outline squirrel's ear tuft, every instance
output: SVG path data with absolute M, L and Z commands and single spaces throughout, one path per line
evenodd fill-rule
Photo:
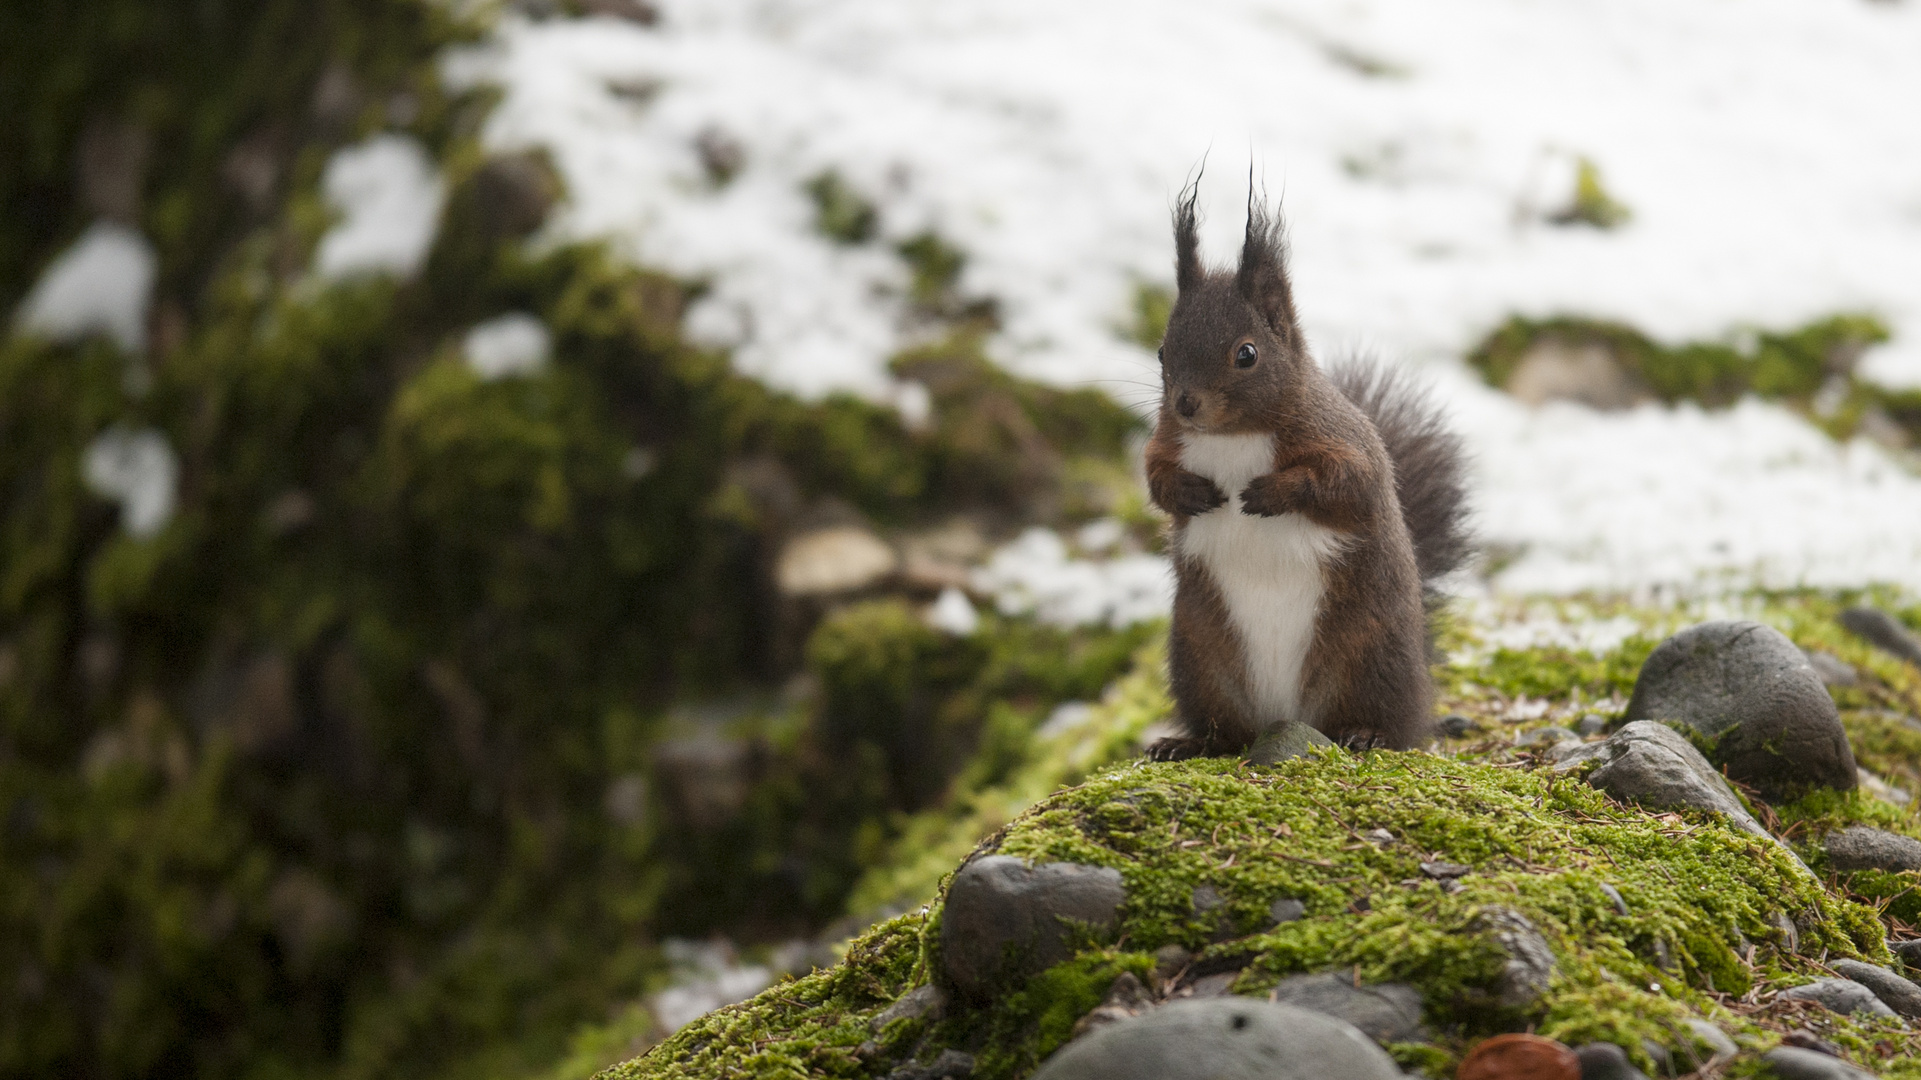
M 1255 188 L 1250 184 L 1245 240 L 1236 282 L 1238 293 L 1260 313 L 1272 329 L 1292 349 L 1298 350 L 1303 339 L 1298 326 L 1287 273 L 1287 249 L 1284 223 L 1277 215 L 1271 217 L 1263 199 L 1257 199 Z
M 1182 190 L 1176 202 L 1173 221 L 1177 254 L 1176 279 L 1178 288 L 1184 291 L 1201 280 L 1204 275 L 1199 258 L 1196 203 L 1198 195 L 1199 175 Z

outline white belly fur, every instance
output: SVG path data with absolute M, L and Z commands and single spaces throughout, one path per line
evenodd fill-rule
M 1288 720 L 1313 720 L 1300 714 L 1304 662 L 1314 637 L 1314 625 L 1323 590 L 1323 566 L 1340 552 L 1345 535 L 1314 523 L 1296 512 L 1268 518 L 1241 513 L 1240 493 L 1253 478 L 1273 470 L 1274 436 L 1263 434 L 1210 435 L 1193 433 L 1184 437 L 1181 462 L 1185 469 L 1211 479 L 1229 499 L 1224 506 L 1189 519 L 1176 541 L 1181 556 L 1205 567 L 1220 591 L 1230 620 L 1241 638 L 1248 670 L 1248 691 L 1262 731 Z

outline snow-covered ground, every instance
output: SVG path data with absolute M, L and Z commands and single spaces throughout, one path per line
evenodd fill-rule
M 670 0 L 658 29 L 601 20 L 502 23 L 490 44 L 449 59 L 453 79 L 497 81 L 507 92 L 488 133 L 494 145 L 551 147 L 572 191 L 555 235 L 611 238 L 636 259 L 713 281 L 691 325 L 734 350 L 740 369 L 807 394 L 839 388 L 889 395 L 884 359 L 913 330 L 904 316 L 905 271 L 889 244 L 931 227 L 968 253 L 964 291 L 998 299 L 1006 326 L 994 351 L 1014 371 L 1063 383 L 1095 383 L 1138 401 L 1154 376 L 1152 356 L 1117 335 L 1137 283 L 1169 283 L 1168 203 L 1205 156 L 1206 240 L 1218 260 L 1233 252 L 1250 163 L 1291 217 L 1299 307 L 1324 356 L 1360 347 L 1430 368 L 1475 446 L 1484 534 L 1520 555 L 1498 578 L 1511 591 L 1886 581 L 1921 586 L 1921 483 L 1871 446 L 1835 447 L 1785 411 L 1752 403 L 1722 414 L 1652 408 L 1603 416 L 1564 406 L 1532 412 L 1463 376 L 1458 355 L 1506 315 L 1566 312 L 1622 319 L 1665 339 L 1719 337 L 1745 326 L 1783 327 L 1842 309 L 1878 312 L 1897 334 L 1864 368 L 1887 383 L 1921 383 L 1921 48 L 1921 6 L 1850 0 L 1605 0 L 1577 5 L 1500 0 L 1232 0 L 903 4 L 890 0 Z M 833 169 L 879 208 L 878 239 L 841 247 L 816 234 L 805 182 Z M 1615 231 L 1550 225 L 1545 217 L 1569 198 L 1575 159 L 1591 159 L 1633 220 Z M 717 186 L 702 166 L 701 141 L 739 146 L 741 170 Z

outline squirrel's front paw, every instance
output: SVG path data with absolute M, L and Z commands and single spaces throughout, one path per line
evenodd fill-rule
M 1227 499 L 1215 483 L 1207 477 L 1183 470 L 1174 474 L 1164 485 L 1157 501 L 1169 512 L 1186 516 L 1200 515 L 1224 505 Z
M 1307 503 L 1309 494 L 1309 482 L 1305 476 L 1291 471 L 1282 473 L 1271 473 L 1256 477 L 1240 494 L 1242 512 L 1249 515 L 1270 517 L 1298 511 Z

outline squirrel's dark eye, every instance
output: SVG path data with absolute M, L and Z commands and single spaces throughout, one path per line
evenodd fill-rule
M 1251 343 L 1242 343 L 1237 350 L 1235 357 L 1235 366 L 1239 368 L 1250 368 L 1257 362 L 1257 348 Z

